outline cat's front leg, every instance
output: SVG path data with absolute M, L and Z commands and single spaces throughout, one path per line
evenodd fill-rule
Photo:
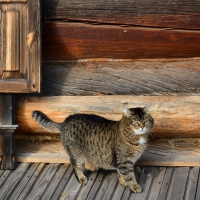
M 124 186 L 128 185 L 132 192 L 135 193 L 140 193 L 142 190 L 141 186 L 138 184 L 135 177 L 133 163 L 131 162 L 125 161 L 124 163 L 120 163 L 118 166 L 119 182 Z

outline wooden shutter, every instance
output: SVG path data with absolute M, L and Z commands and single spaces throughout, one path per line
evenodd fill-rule
M 40 92 L 40 65 L 41 61 L 40 48 L 40 0 L 0 0 L 0 93 L 19 93 Z

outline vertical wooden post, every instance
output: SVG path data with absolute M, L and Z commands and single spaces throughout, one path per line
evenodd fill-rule
M 1 169 L 14 169 L 13 155 L 15 146 L 15 142 L 14 129 L 18 126 L 13 126 L 15 114 L 15 102 L 14 95 L 12 94 L 2 94 L 1 97 L 1 106 L 2 110 L 1 117 L 0 134 L 0 152 L 2 156 L 2 160 Z

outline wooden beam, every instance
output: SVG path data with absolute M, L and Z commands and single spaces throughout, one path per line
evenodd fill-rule
M 0 152 L 2 156 L 1 170 L 2 169 L 14 169 L 13 154 L 15 150 L 15 134 L 14 132 L 17 127 L 18 126 L 14 126 L 13 128 L 13 124 L 15 116 L 15 96 L 12 94 L 2 94 L 0 100 L 1 100 L 0 104 L 2 104 L 1 108 L 2 108 L 1 112 L 1 116 L 0 135 Z
M 151 113 L 155 120 L 154 132 L 153 137 L 200 137 L 200 117 L 199 119 L 200 112 L 200 95 L 194 96 L 114 96 L 67 96 L 37 97 L 22 97 L 17 99 L 16 119 L 16 123 L 21 125 L 17 132 L 21 134 L 40 134 L 53 135 L 40 127 L 32 118 L 31 113 L 35 110 L 40 110 L 46 114 L 50 118 L 55 121 L 60 122 L 64 121 L 65 118 L 71 114 L 78 113 L 92 113 L 103 116 L 109 119 L 118 120 L 122 117 L 122 106 L 133 107 L 143 106 L 151 104 Z
M 200 67 L 199 69 L 200 59 L 193 59 L 174 61 L 161 59 L 163 60 L 151 61 L 114 62 L 82 62 L 50 63 L 43 63 L 42 70 L 42 95 L 49 96 L 70 96 L 101 95 L 171 95 L 186 95 L 186 96 L 200 92 Z
M 80 23 L 43 23 L 43 61 L 68 60 L 72 60 L 94 58 L 126 59 L 156 58 L 173 58 L 198 57 L 200 54 L 200 35 L 200 31 L 196 30 L 176 30 L 161 28 L 158 29 L 152 28 L 124 27 L 107 25 L 91 25 Z
M 137 165 L 152 166 L 200 166 L 200 143 L 199 139 L 184 139 L 178 138 L 180 139 L 171 139 L 169 138 L 164 140 L 160 140 L 150 141 L 147 149 L 140 159 L 137 163 Z M 46 141 L 37 141 L 17 140 L 16 145 L 16 153 L 14 157 L 16 162 L 37 162 L 60 163 L 70 163 L 69 157 L 59 140 L 55 141 L 56 140 Z
M 95 0 L 89 0 L 85 2 L 78 0 L 69 1 L 63 0 L 58 1 L 56 0 L 42 0 L 42 6 L 43 20 L 59 20 L 78 21 L 94 23 L 111 24 L 119 24 L 140 26 L 153 27 L 168 27 L 173 28 L 196 29 L 200 29 L 200 24 L 199 20 L 200 14 L 200 3 L 197 1 L 190 1 L 188 0 L 172 2 L 165 0 L 161 2 L 157 0 L 158 1 L 151 1 L 141 0 L 139 3 L 134 1 L 115 1 L 115 2 L 103 0 L 99 1 Z

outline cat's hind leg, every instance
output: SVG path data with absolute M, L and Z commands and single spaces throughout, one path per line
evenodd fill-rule
M 88 162 L 86 160 L 85 167 L 86 169 L 94 172 L 94 171 L 98 171 L 99 168 L 94 166 Z
M 69 150 L 68 148 L 68 151 L 70 158 L 71 163 L 74 169 L 76 175 L 79 181 L 83 186 L 87 184 L 87 179 L 83 172 L 84 171 L 85 159 L 86 158 L 81 157 L 79 153 L 75 150 L 75 147 L 73 150 Z
M 83 186 L 87 184 L 87 179 L 85 175 L 83 173 L 83 165 L 73 165 L 73 167 L 75 171 L 77 177 L 79 181 Z

